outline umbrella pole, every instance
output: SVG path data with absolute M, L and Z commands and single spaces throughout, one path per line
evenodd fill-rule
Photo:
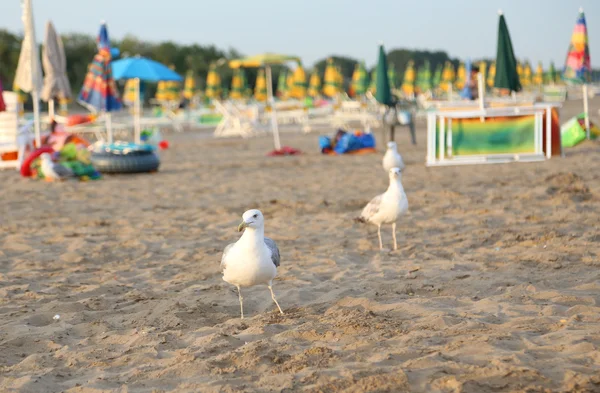
M 279 135 L 277 120 L 275 108 L 275 104 L 273 96 L 272 83 L 272 78 L 271 67 L 267 64 L 266 69 L 267 89 L 268 101 L 271 107 L 271 124 L 274 140 L 274 144 L 275 150 L 281 150 L 281 147 Z
M 134 120 L 134 131 L 135 135 L 134 136 L 136 145 L 141 143 L 141 124 L 140 113 L 141 109 L 140 90 L 140 82 L 139 78 L 136 78 L 136 94 L 134 106 L 135 115 Z
M 586 132 L 586 136 L 587 140 L 590 140 L 591 135 L 590 134 L 590 127 L 588 97 L 588 93 L 587 84 L 583 84 L 583 98 L 584 112 L 585 118 L 584 116 L 584 121 Z
M 34 119 L 34 123 L 35 141 L 38 148 L 41 147 L 41 134 L 40 119 L 39 98 L 38 93 L 34 90 L 32 94 L 33 102 Z
M 48 101 L 48 112 L 49 118 L 53 119 L 55 114 L 55 102 L 53 98 Z

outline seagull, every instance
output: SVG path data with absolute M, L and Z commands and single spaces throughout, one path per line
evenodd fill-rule
M 383 250 L 381 234 L 381 225 L 392 223 L 394 248 L 397 251 L 396 230 L 396 222 L 400 216 L 405 214 L 408 209 L 408 201 L 401 182 L 401 169 L 396 167 L 389 170 L 389 177 L 390 183 L 388 188 L 385 193 L 379 195 L 374 198 L 366 205 L 361 214 L 356 220 L 363 223 L 367 222 L 378 226 L 378 234 L 380 250 Z
M 53 180 L 61 180 L 65 178 L 75 176 L 71 169 L 64 166 L 59 163 L 53 163 L 50 153 L 43 153 L 40 155 L 41 161 L 41 168 L 44 175 L 44 178 L 50 181 Z
M 403 171 L 405 167 L 403 160 L 401 156 L 397 150 L 397 145 L 395 141 L 391 141 L 387 143 L 388 147 L 382 161 L 383 167 L 386 172 L 393 168 L 398 168 Z
M 237 287 L 239 298 L 241 314 L 241 319 L 244 319 L 243 304 L 243 298 L 241 292 L 241 287 L 247 287 L 264 284 L 269 288 L 272 298 L 280 313 L 284 314 L 276 299 L 271 283 L 277 274 L 277 269 L 280 265 L 280 254 L 276 243 L 271 239 L 264 236 L 264 217 L 260 210 L 253 209 L 245 212 L 242 217 L 242 222 L 238 227 L 238 232 L 245 231 L 237 242 L 227 245 L 224 250 L 221 262 L 221 267 L 223 274 L 223 280 Z

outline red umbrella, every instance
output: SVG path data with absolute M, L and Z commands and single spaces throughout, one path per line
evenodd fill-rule
M 4 111 L 6 110 L 6 106 L 4 101 L 3 98 L 3 90 L 1 80 L 0 83 L 0 112 Z

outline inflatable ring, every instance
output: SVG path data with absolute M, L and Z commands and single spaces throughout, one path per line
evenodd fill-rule
M 48 146 L 44 146 L 37 149 L 32 152 L 26 157 L 21 166 L 20 172 L 23 177 L 31 177 L 32 175 L 31 167 L 31 163 L 43 153 L 48 153 L 52 154 L 54 151 L 52 147 Z
M 96 150 L 91 153 L 91 161 L 96 170 L 102 173 L 137 173 L 152 172 L 158 170 L 160 164 L 160 160 L 154 151 L 150 150 L 117 151 L 103 150 Z

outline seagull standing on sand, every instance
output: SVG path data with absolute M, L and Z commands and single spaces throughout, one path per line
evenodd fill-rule
M 361 214 L 356 220 L 360 222 L 368 222 L 378 226 L 378 234 L 380 250 L 383 249 L 381 234 L 381 225 L 392 223 L 394 248 L 397 251 L 396 230 L 396 222 L 400 216 L 406 213 L 408 209 L 408 201 L 401 182 L 401 170 L 398 168 L 393 168 L 389 170 L 389 177 L 390 183 L 388 188 L 385 193 L 379 195 L 374 198 L 366 205 Z
M 395 141 L 391 141 L 387 143 L 387 150 L 384 156 L 382 161 L 383 167 L 386 172 L 393 168 L 398 168 L 402 171 L 406 167 L 401 156 L 397 150 L 397 145 Z
M 41 168 L 44 175 L 45 179 L 50 180 L 61 180 L 65 178 L 75 176 L 72 170 L 58 163 L 53 163 L 50 153 L 43 153 L 40 155 L 41 161 Z
M 272 239 L 264 236 L 264 216 L 259 210 L 252 209 L 245 212 L 242 217 L 243 221 L 238 227 L 238 232 L 245 231 L 236 243 L 229 244 L 224 250 L 221 262 L 221 266 L 223 273 L 223 280 L 237 287 L 238 291 L 242 319 L 244 318 L 243 307 L 243 298 L 241 294 L 241 287 L 248 287 L 258 285 L 266 285 L 269 289 L 273 300 L 282 315 L 283 313 L 272 289 L 272 281 L 277 274 L 277 268 L 280 264 L 280 256 L 278 247 Z

